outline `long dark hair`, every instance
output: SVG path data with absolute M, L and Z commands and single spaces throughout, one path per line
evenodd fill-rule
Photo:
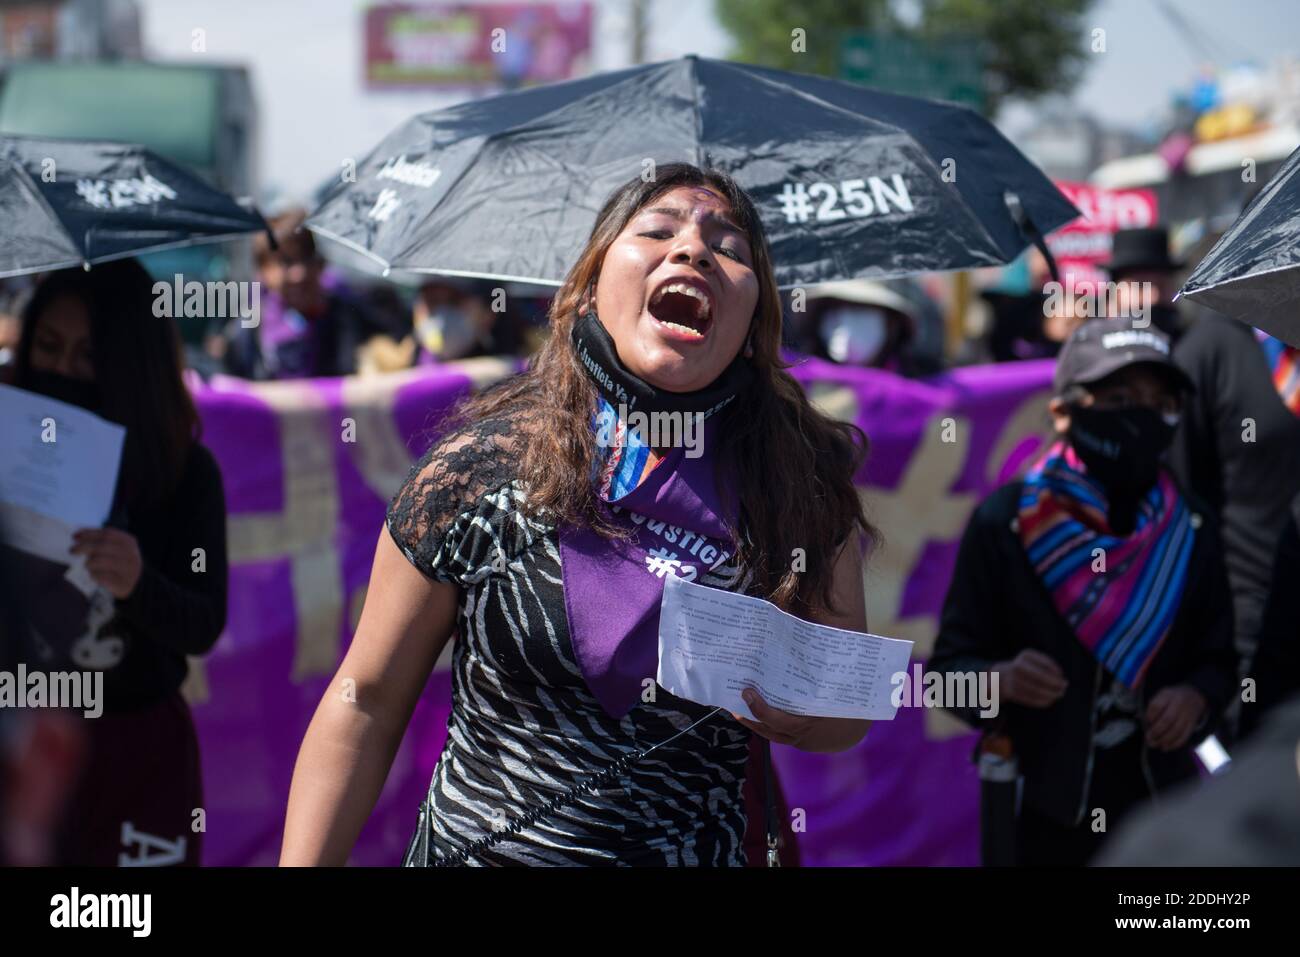
M 135 259 L 122 259 L 96 266 L 87 271 L 75 267 L 50 274 L 38 284 L 22 315 L 21 337 L 15 360 L 15 385 L 24 386 L 29 374 L 33 335 L 40 318 L 53 302 L 68 295 L 80 300 L 89 315 L 93 367 L 102 400 L 101 415 L 127 428 L 118 498 L 127 506 L 166 500 L 178 483 L 192 444 L 202 434 L 197 410 L 182 378 L 183 363 L 179 335 L 173 318 L 154 316 L 154 280 Z
M 532 513 L 544 509 L 561 522 L 587 525 L 608 536 L 617 535 L 600 517 L 590 476 L 597 449 L 591 423 L 597 392 L 576 357 L 571 338 L 572 324 L 587 307 L 607 249 L 641 208 L 677 186 L 702 186 L 718 192 L 749 239 L 760 289 L 752 338 L 754 381 L 742 402 L 736 404 L 718 454 L 718 469 L 727 468 L 740 502 L 740 528 L 731 530 L 738 544 L 737 560 L 755 576 L 752 591 L 799 615 L 834 608 L 832 567 L 840 544 L 860 533 L 873 542 L 877 533 L 866 517 L 853 478 L 867 451 L 867 437 L 856 425 L 828 418 L 812 406 L 780 357 L 782 309 L 765 234 L 753 202 L 729 175 L 680 163 L 659 166 L 653 181 L 635 177 L 613 192 L 602 208 L 585 247 L 553 299 L 549 313 L 551 335 L 527 372 L 467 401 L 458 408 L 457 422 L 515 413 L 519 422 L 544 422 L 545 426 L 531 431 L 520 459 L 520 476 L 527 490 L 527 507 Z M 806 564 L 796 571 L 800 553 Z

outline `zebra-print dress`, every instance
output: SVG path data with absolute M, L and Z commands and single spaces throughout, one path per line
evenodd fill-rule
M 422 574 L 460 586 L 458 629 L 453 648 L 452 703 L 446 746 L 434 771 L 428 795 L 433 857 L 466 847 L 568 789 L 578 778 L 602 771 L 620 757 L 666 739 L 712 710 L 676 697 L 656 685 L 654 701 L 640 703 L 619 720 L 609 716 L 586 686 L 572 649 L 564 604 L 561 562 L 556 528 L 522 513 L 522 488 L 512 473 L 520 439 L 508 421 L 476 423 L 438 443 L 415 466 L 388 508 L 387 524 L 393 539 Z M 723 712 L 632 766 L 617 782 L 534 823 L 483 852 L 471 864 L 596 865 L 744 865 L 745 810 L 742 795 L 751 732 Z M 702 576 L 702 582 L 729 589 L 744 587 L 735 565 Z

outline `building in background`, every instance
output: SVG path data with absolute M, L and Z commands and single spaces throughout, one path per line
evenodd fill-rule
M 138 58 L 141 54 L 140 12 L 136 0 L 3 0 L 0 4 L 0 64 L 17 59 L 40 58 L 87 58 L 91 59 Z
M 1183 250 L 1198 244 L 1204 236 L 1222 231 L 1239 213 L 1245 200 L 1275 173 L 1285 158 L 1300 145 L 1300 59 L 1280 58 L 1266 68 L 1245 64 L 1219 70 L 1204 68 L 1173 101 L 1168 129 L 1156 148 L 1100 164 L 1090 178 L 1094 185 L 1109 188 L 1146 188 L 1156 193 L 1165 221 L 1182 228 L 1174 240 Z

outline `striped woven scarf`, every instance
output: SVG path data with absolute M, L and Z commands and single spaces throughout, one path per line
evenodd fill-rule
M 635 429 L 628 429 L 625 422 L 619 419 L 616 409 L 604 396 L 599 395 L 593 426 L 598 435 L 605 435 L 613 439 L 603 445 L 598 443 L 595 481 L 598 494 L 608 502 L 621 498 L 637 487 L 662 460 Z
M 1294 414 L 1300 415 L 1300 350 L 1260 330 L 1255 329 L 1256 337 L 1260 342 L 1270 367 L 1273 383 L 1286 407 Z
M 1186 582 L 1194 535 L 1189 510 L 1165 471 L 1139 504 L 1134 531 L 1124 538 L 1111 533 L 1104 489 L 1086 474 L 1085 467 L 1068 443 L 1057 442 L 1026 476 L 1019 505 L 1019 537 L 1037 574 L 1050 593 L 1055 606 L 1081 642 L 1111 674 L 1129 688 L 1137 688 L 1166 637 L 1177 612 Z

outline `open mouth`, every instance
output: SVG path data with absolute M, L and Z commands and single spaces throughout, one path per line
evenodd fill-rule
M 647 308 L 653 318 L 683 338 L 694 339 L 703 339 L 709 328 L 712 318 L 712 307 L 709 295 L 691 283 L 669 281 L 661 286 L 652 296 Z

